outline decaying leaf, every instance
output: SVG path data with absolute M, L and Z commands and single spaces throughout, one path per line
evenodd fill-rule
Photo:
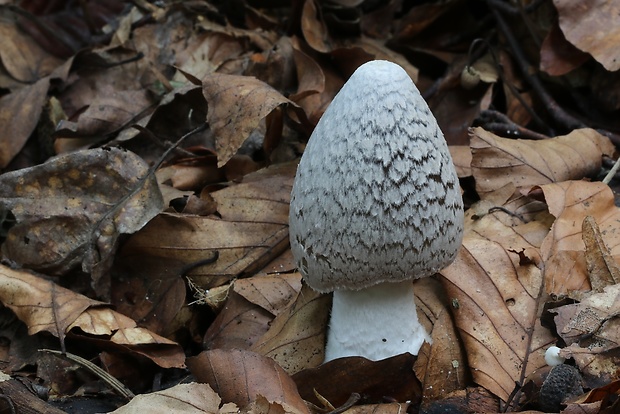
M 544 293 L 542 272 L 533 262 L 521 256 L 519 251 L 508 250 L 498 242 L 485 239 L 470 233 L 465 235 L 463 246 L 453 264 L 441 271 L 443 284 L 453 305 L 452 310 L 467 353 L 470 370 L 475 381 L 505 401 L 512 392 L 516 384 L 523 384 L 526 377 L 544 365 L 544 348 L 555 340 L 549 331 L 541 326 L 538 316 L 544 302 Z
M 368 404 L 382 402 L 387 398 L 397 401 L 406 401 L 415 404 L 419 403 L 422 393 L 421 386 L 412 369 L 415 359 L 411 354 L 406 353 L 378 361 L 371 361 L 361 357 L 349 357 L 332 360 L 315 368 L 307 369 L 299 372 L 293 376 L 302 397 L 306 400 L 318 406 L 322 406 L 319 396 L 334 407 L 342 407 L 355 392 L 361 397 L 357 403 Z
M 112 148 L 86 150 L 56 157 L 41 165 L 4 174 L 0 178 L 0 203 L 16 217 L 17 224 L 9 230 L 6 240 L 2 246 L 2 254 L 4 258 L 27 268 L 61 274 L 80 264 L 85 272 L 92 273 L 93 284 L 99 294 L 109 296 L 109 280 L 103 277 L 108 271 L 116 249 L 118 236 L 124 233 L 132 233 L 140 229 L 162 209 L 162 199 L 154 175 L 148 175 L 149 169 L 143 160 L 130 152 Z
M 297 300 L 285 309 L 271 322 L 269 330 L 260 338 L 256 342 L 250 350 L 274 359 L 286 372 L 292 375 L 304 369 L 318 366 L 324 361 L 325 330 L 331 306 L 331 296 L 323 295 L 304 285 L 298 295 Z
M 0 265 L 0 301 L 11 310 L 28 326 L 28 331 L 31 335 L 41 331 L 47 331 L 64 341 L 65 336 L 74 328 L 80 328 L 72 332 L 78 335 L 87 334 L 92 342 L 99 340 L 109 346 L 116 346 L 118 350 L 133 352 L 147 357 L 160 366 L 166 368 L 175 367 L 180 368 L 184 366 L 185 356 L 180 346 L 174 342 L 150 332 L 146 329 L 137 327 L 135 321 L 106 307 L 103 303 L 95 301 L 57 285 L 52 282 L 25 271 L 17 271 Z
M 119 254 L 124 258 L 149 256 L 159 258 L 170 266 L 171 260 L 189 265 L 214 256 L 214 252 L 218 251 L 218 257 L 215 262 L 199 267 L 188 272 L 194 284 L 202 289 L 208 289 L 230 282 L 233 278 L 257 271 L 288 247 L 288 205 L 294 172 L 295 164 L 285 164 L 264 169 L 244 177 L 242 182 L 212 193 L 212 197 L 216 200 L 219 216 L 193 216 L 171 213 L 164 213 L 155 218 L 142 230 L 130 238 Z
M 290 407 L 292 413 L 301 413 L 308 414 L 309 410 L 299 395 L 296 385 L 283 369 L 272 360 L 252 352 L 239 350 L 214 350 L 203 352 L 195 357 L 188 358 L 187 362 L 188 366 L 198 381 L 209 384 L 220 396 L 224 402 L 232 402 L 242 409 L 262 397 L 271 403 L 285 404 Z
M 206 77 L 202 81 L 204 95 L 209 105 L 207 120 L 216 138 L 216 150 L 218 154 L 218 167 L 222 167 L 237 151 L 253 130 L 258 127 L 260 122 L 277 107 L 283 104 L 297 105 L 267 84 L 253 77 L 230 75 L 216 73 Z
M 473 175 L 476 180 L 476 189 L 484 199 L 484 194 L 502 187 L 511 182 L 517 187 L 526 187 L 570 180 L 581 179 L 598 173 L 601 167 L 602 155 L 613 155 L 614 147 L 608 139 L 592 129 L 582 129 L 576 130 L 567 135 L 542 141 L 503 139 L 479 127 L 471 130 L 472 167 Z
M 117 414 L 141 414 L 146 412 L 156 414 L 182 413 L 197 414 L 229 414 L 238 413 L 238 408 L 233 404 L 229 404 L 221 405 L 221 399 L 208 384 L 192 383 L 188 384 L 180 384 L 164 390 L 148 394 L 137 395 L 131 402 L 111 413 Z
M 450 301 L 437 280 L 430 278 L 423 278 L 415 282 L 416 304 L 419 313 L 429 314 L 432 321 L 432 329 L 430 333 L 433 346 L 426 343 L 421 348 L 414 365 L 414 371 L 423 385 L 423 393 L 422 397 L 423 403 L 439 399 L 452 392 L 464 388 L 468 380 L 467 367 L 467 360 L 454 322 L 451 315 L 451 308 L 459 305 Z M 422 323 L 423 318 L 419 316 Z
M 620 284 L 615 284 L 604 288 L 602 292 L 583 295 L 581 303 L 568 304 L 550 311 L 556 314 L 554 318 L 558 333 L 568 346 L 560 350 L 560 355 L 566 358 L 573 358 L 582 375 L 588 388 L 600 387 L 620 379 L 618 369 L 620 362 Z
M 0 168 L 5 168 L 14 157 L 23 147 L 33 131 L 35 130 L 38 120 L 42 112 L 49 86 L 49 78 L 44 78 L 31 85 L 23 87 L 13 93 L 0 97 L 0 108 L 4 108 L 0 113 L 0 127 L 7 139 L 1 139 L 0 154 Z
M 620 55 L 617 47 L 617 41 L 620 36 L 620 18 L 617 12 L 617 3 L 600 0 L 589 0 L 584 2 L 577 0 L 553 0 L 558 13 L 560 27 L 568 40 L 579 49 L 589 53 L 610 72 L 620 69 Z M 607 30 L 600 30 L 603 26 Z
M 547 292 L 559 295 L 565 294 L 573 290 L 589 290 L 590 286 L 585 254 L 585 245 L 583 240 L 582 223 L 587 216 L 593 217 L 598 225 L 604 242 L 616 261 L 620 260 L 620 230 L 617 223 L 620 218 L 620 210 L 615 206 L 613 193 L 607 185 L 600 183 L 591 183 L 583 181 L 569 181 L 560 183 L 541 186 L 550 213 L 556 218 L 550 231 L 541 245 L 541 254 L 545 263 L 545 285 Z
M 571 347 L 571 354 L 578 353 L 599 353 L 620 347 L 620 283 L 606 287 L 601 293 L 594 293 L 588 296 L 579 303 L 575 304 L 570 304 L 551 310 L 552 313 L 556 313 L 555 320 L 558 333 L 567 345 L 578 344 L 578 347 Z
M 607 286 L 620 283 L 620 269 L 604 241 L 600 230 L 595 219 L 591 216 L 586 216 L 583 221 L 582 227 L 583 239 L 585 246 L 585 257 L 590 284 L 593 291 L 600 292 Z

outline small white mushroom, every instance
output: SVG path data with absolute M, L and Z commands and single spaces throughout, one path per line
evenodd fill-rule
M 334 99 L 318 123 L 309 141 L 298 168 L 292 192 L 290 211 L 290 238 L 292 251 L 299 268 L 309 286 L 321 292 L 335 291 L 326 349 L 326 361 L 347 356 L 363 356 L 373 361 L 407 352 L 416 355 L 424 341 L 431 338 L 417 319 L 412 280 L 432 275 L 452 262 L 462 242 L 463 224 L 463 207 L 457 175 L 445 140 L 432 113 L 407 73 L 398 65 L 385 61 L 371 61 L 358 68 Z
M 561 357 L 560 354 L 560 348 L 556 346 L 551 346 L 546 350 L 545 355 L 545 361 L 549 366 L 553 367 L 564 363 L 565 362 L 565 358 Z

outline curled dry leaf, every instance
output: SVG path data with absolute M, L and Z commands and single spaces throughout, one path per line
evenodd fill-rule
M 316 367 L 322 363 L 324 358 L 325 331 L 331 307 L 331 296 L 321 294 L 304 285 L 298 295 L 297 300 L 284 309 L 271 323 L 268 331 L 256 341 L 251 350 L 274 359 L 288 373 L 292 375 L 304 369 Z
M 101 277 L 107 275 L 120 233 L 132 233 L 140 229 L 162 209 L 162 199 L 154 175 L 148 175 L 149 169 L 143 160 L 131 152 L 111 148 L 80 151 L 53 158 L 41 165 L 4 174 L 0 178 L 0 203 L 4 209 L 10 210 L 17 220 L 17 224 L 9 230 L 6 241 L 2 246 L 2 257 L 24 267 L 61 274 L 80 264 L 85 272 L 92 272 L 93 284 L 99 295 L 108 296 L 109 280 Z
M 3 132 L 0 142 L 0 168 L 4 169 L 15 156 L 19 153 L 34 130 L 41 115 L 43 107 L 45 103 L 49 86 L 49 78 L 43 78 L 35 83 L 21 88 L 11 93 L 0 98 L 0 128 Z
M 613 257 L 603 238 L 603 236 L 595 220 L 592 216 L 586 216 L 583 221 L 582 227 L 583 239 L 585 246 L 585 257 L 590 284 L 593 291 L 600 292 L 607 286 L 620 283 L 620 267 Z
M 452 310 L 465 347 L 473 379 L 506 402 L 516 384 L 523 384 L 526 377 L 544 365 L 544 348 L 555 340 L 550 332 L 541 326 L 538 314 L 544 303 L 542 271 L 520 251 L 509 250 L 497 242 L 482 238 L 470 232 L 465 236 L 461 250 L 452 265 L 441 271 L 442 281 L 452 303 Z
M 421 385 L 412 368 L 416 357 L 406 353 L 378 361 L 373 361 L 360 357 L 349 357 L 332 360 L 315 368 L 303 370 L 293 376 L 302 397 L 307 401 L 319 406 L 325 405 L 317 398 L 317 394 L 335 407 L 341 407 L 347 402 L 353 393 L 357 393 L 364 397 L 358 402 L 367 404 L 381 402 L 390 399 L 401 402 L 419 403 L 422 395 Z
M 568 40 L 579 49 L 589 53 L 610 72 L 620 69 L 620 52 L 617 46 L 617 42 L 620 37 L 620 17 L 617 12 L 617 3 L 600 0 L 591 0 L 584 2 L 577 0 L 553 0 L 558 13 L 560 27 Z
M 242 409 L 262 397 L 272 403 L 276 403 L 287 406 L 291 413 L 300 413 L 309 414 L 308 408 L 299 395 L 296 385 L 280 366 L 271 359 L 249 351 L 237 350 L 213 350 L 203 352 L 195 357 L 188 358 L 187 363 L 192 373 L 198 381 L 209 384 L 221 397 L 224 402 L 232 402 Z
M 220 312 L 208 329 L 203 338 L 203 347 L 206 349 L 242 349 L 249 350 L 254 343 L 267 332 L 269 328 L 269 324 L 273 319 L 273 315 L 259 306 L 247 300 L 235 292 L 231 292 L 226 301 L 226 305 Z
M 74 328 L 81 329 L 73 331 L 78 337 L 82 332 L 88 335 L 88 339 L 95 342 L 100 339 L 102 346 L 111 346 L 121 350 L 143 355 L 162 367 L 167 368 L 174 367 L 183 368 L 185 356 L 181 347 L 168 339 L 159 336 L 145 329 L 136 327 L 135 321 L 106 307 L 104 303 L 98 302 L 59 286 L 54 283 L 24 271 L 17 271 L 0 265 L 0 302 L 12 310 L 28 327 L 28 331 L 31 335 L 41 331 L 48 331 L 62 340 Z
M 206 77 L 202 81 L 203 94 L 208 103 L 209 109 L 207 115 L 207 119 L 216 139 L 216 150 L 218 154 L 218 167 L 221 167 L 228 162 L 263 119 L 277 107 L 284 104 L 288 104 L 297 107 L 295 103 L 291 101 L 267 84 L 253 77 L 221 74 L 217 73 Z
M 423 387 L 423 402 L 439 399 L 452 392 L 466 387 L 468 377 L 466 372 L 467 362 L 450 310 L 451 304 L 438 281 L 432 278 L 425 278 L 415 281 L 416 302 L 418 313 L 422 312 L 429 315 L 432 320 L 432 330 L 429 330 L 432 340 L 432 347 L 427 342 L 421 348 L 414 366 L 414 370 Z
M 560 350 L 560 355 L 567 358 L 573 357 L 580 371 L 588 388 L 600 387 L 620 379 L 618 369 L 620 362 L 620 283 L 603 288 L 605 289 L 599 293 L 586 294 L 584 299 L 579 303 L 565 305 L 550 311 L 556 314 L 554 318 L 558 333 L 568 346 Z
M 606 287 L 602 292 L 589 295 L 579 303 L 566 305 L 550 310 L 553 313 L 558 314 L 554 317 L 558 333 L 568 345 L 575 344 L 579 346 L 569 348 L 570 354 L 585 353 L 599 353 L 620 348 L 620 283 Z
M 153 414 L 186 413 L 189 414 L 219 414 L 238 413 L 238 408 L 232 404 L 227 404 L 221 407 L 221 399 L 208 384 L 191 383 L 189 384 L 180 384 L 164 390 L 147 394 L 142 394 L 137 396 L 130 402 L 124 406 L 112 412 L 114 414 L 141 414 L 147 412 Z
M 591 216 L 596 222 L 602 234 L 602 239 L 616 261 L 620 260 L 620 229 L 618 225 L 620 218 L 620 210 L 615 206 L 613 193 L 609 187 L 602 183 L 594 183 L 579 181 L 570 181 L 561 183 L 541 186 L 550 213 L 556 218 L 550 231 L 541 245 L 541 254 L 545 263 L 545 285 L 547 293 L 559 295 L 565 294 L 572 290 L 590 290 L 589 277 L 586 261 L 582 229 L 582 223 L 587 216 Z
M 576 130 L 567 135 L 542 141 L 514 140 L 499 137 L 479 127 L 471 130 L 472 169 L 478 191 L 483 199 L 485 194 L 512 182 L 517 187 L 526 187 L 583 178 L 598 173 L 601 167 L 602 155 L 613 155 L 614 147 L 608 138 L 591 129 L 582 129 Z
M 209 289 L 227 283 L 232 279 L 243 274 L 251 274 L 262 267 L 288 247 L 288 206 L 295 168 L 295 164 L 285 164 L 264 169 L 246 176 L 240 184 L 235 184 L 211 194 L 216 201 L 219 217 L 214 215 L 206 217 L 166 213 L 160 215 L 127 241 L 120 253 L 124 258 L 149 256 L 160 258 L 161 262 L 174 261 L 189 264 L 213 257 L 215 250 L 220 254 L 215 262 L 195 269 L 188 273 L 194 283 L 201 289 Z

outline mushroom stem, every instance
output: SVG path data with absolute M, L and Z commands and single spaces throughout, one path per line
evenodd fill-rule
M 407 352 L 417 355 L 424 341 L 431 342 L 430 337 L 418 320 L 414 298 L 414 289 L 412 281 L 393 283 L 382 283 L 359 291 L 343 290 L 334 290 L 331 318 L 327 341 L 325 361 L 348 356 L 362 356 L 371 360 L 379 360 Z

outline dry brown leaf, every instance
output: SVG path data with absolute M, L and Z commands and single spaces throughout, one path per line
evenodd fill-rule
M 291 273 L 291 274 L 256 276 L 235 281 L 233 285 L 233 290 L 250 302 L 255 304 L 268 311 L 275 316 L 283 312 L 288 304 L 296 297 L 302 288 L 301 277 L 300 273 Z
M 555 320 L 558 333 L 568 345 L 575 344 L 580 346 L 571 349 L 571 354 L 580 352 L 587 353 L 599 353 L 620 347 L 620 284 L 605 287 L 602 292 L 589 295 L 578 304 L 569 304 L 551 310 L 552 313 L 556 313 Z
M 550 311 L 556 314 L 554 318 L 558 333 L 569 346 L 560 350 L 560 355 L 567 358 L 572 357 L 583 376 L 587 386 L 591 388 L 599 387 L 620 379 L 620 373 L 618 369 L 620 362 L 620 283 L 606 287 L 602 292 L 589 294 L 579 303 L 565 305 Z
M 617 262 L 620 257 L 620 232 L 617 224 L 620 219 L 620 210 L 615 206 L 613 193 L 609 187 L 602 183 L 593 183 L 581 181 L 572 181 L 541 186 L 549 211 L 556 219 L 550 231 L 541 246 L 541 254 L 545 263 L 545 287 L 548 294 L 562 295 L 574 290 L 590 290 L 589 279 L 584 251 L 585 247 L 583 239 L 582 224 L 586 216 L 592 216 L 595 220 L 599 227 L 609 251 Z
M 366 404 L 383 402 L 386 398 L 401 402 L 410 402 L 415 405 L 420 402 L 422 393 L 421 386 L 412 369 L 416 357 L 406 353 L 378 361 L 371 361 L 361 357 L 349 357 L 333 360 L 314 368 L 301 371 L 293 376 L 302 397 L 306 400 L 318 406 L 324 405 L 317 395 L 328 401 L 332 406 L 337 407 L 344 405 L 354 392 L 364 397 L 357 403 Z
M 452 392 L 464 388 L 467 384 L 467 360 L 460 341 L 450 310 L 451 305 L 440 284 L 437 280 L 430 278 L 424 278 L 415 282 L 416 303 L 418 311 L 430 316 L 432 320 L 432 329 L 430 333 L 432 340 L 432 346 L 425 342 L 421 348 L 414 365 L 414 370 L 423 386 L 423 403 L 439 399 Z
M 95 139 L 102 140 L 107 136 L 119 131 L 142 116 L 154 106 L 153 96 L 148 89 L 126 90 L 117 90 L 110 86 L 99 88 L 96 98 L 88 104 L 86 108 L 81 111 L 76 121 L 62 120 L 59 124 L 55 135 L 63 138 L 72 137 L 86 137 L 91 143 Z
M 620 269 L 604 241 L 600 230 L 594 218 L 590 216 L 586 216 L 583 221 L 582 227 L 583 239 L 585 246 L 585 257 L 590 284 L 593 291 L 600 292 L 607 286 L 620 283 Z
M 131 237 L 120 252 L 121 257 L 158 257 L 163 263 L 175 261 L 179 263 L 189 264 L 213 257 L 215 251 L 219 252 L 219 257 L 216 262 L 194 269 L 188 273 L 195 284 L 202 289 L 209 289 L 227 283 L 232 279 L 244 274 L 252 274 L 286 249 L 288 245 L 288 206 L 295 167 L 295 164 L 285 164 L 267 168 L 248 175 L 240 183 L 215 192 L 211 194 L 218 204 L 217 209 L 220 216 L 202 217 L 168 213 L 160 214 L 139 232 Z
M 562 76 L 577 68 L 590 59 L 590 55 L 581 51 L 567 41 L 557 24 L 554 24 L 545 38 L 541 46 L 540 57 L 541 55 L 540 65 L 540 69 L 550 75 L 555 76 Z
M 103 346 L 117 345 L 120 349 L 143 355 L 162 367 L 167 368 L 174 367 L 183 368 L 185 356 L 180 346 L 145 329 L 136 327 L 135 321 L 106 307 L 104 303 L 98 302 L 59 286 L 52 282 L 24 271 L 17 271 L 0 265 L 0 302 L 12 310 L 28 327 L 28 333 L 32 335 L 41 331 L 46 331 L 63 340 L 70 331 L 79 337 L 82 333 L 86 333 L 91 341 L 101 340 Z M 71 331 L 74 327 L 81 330 Z
M 299 293 L 296 301 L 286 308 L 271 322 L 269 330 L 253 344 L 251 350 L 274 359 L 288 373 L 292 375 L 304 369 L 318 366 L 324 361 L 325 330 L 329 316 L 329 310 L 331 306 L 331 296 L 323 295 L 304 285 Z
M 207 120 L 216 138 L 216 149 L 218 156 L 218 167 L 221 167 L 228 162 L 249 136 L 251 132 L 257 128 L 262 120 L 277 107 L 284 104 L 296 105 L 266 83 L 252 77 L 221 74 L 215 73 L 202 79 L 203 94 L 209 105 Z
M 41 48 L 31 37 L 26 35 L 19 29 L 15 23 L 9 23 L 6 18 L 0 24 L 0 36 L 3 40 L 3 46 L 0 50 L 0 59 L 3 66 L 12 77 L 17 80 L 24 83 L 33 83 L 52 73 L 53 70 L 63 62 L 61 60 L 51 55 Z M 42 98 L 46 97 L 44 92 Z M 34 118 L 35 123 L 37 118 Z
M 582 129 L 576 130 L 567 135 L 542 141 L 514 140 L 499 137 L 478 127 L 471 130 L 472 168 L 478 192 L 483 199 L 486 193 L 500 188 L 509 183 L 513 183 L 517 187 L 526 187 L 583 178 L 598 173 L 601 167 L 602 155 L 613 155 L 614 147 L 608 138 L 591 129 Z
M 187 363 L 192 373 L 199 382 L 208 383 L 220 396 L 224 402 L 234 402 L 238 407 L 243 408 L 263 397 L 271 403 L 285 404 L 290 407 L 293 413 L 302 413 L 309 414 L 309 410 L 299 395 L 296 385 L 288 375 L 273 360 L 249 351 L 235 350 L 214 350 L 201 352 L 197 357 L 188 358 Z
M 90 273 L 97 293 L 105 297 L 109 295 L 109 270 L 119 235 L 136 232 L 162 209 L 162 199 L 154 175 L 147 176 L 149 169 L 143 160 L 131 152 L 112 148 L 87 150 L 55 157 L 41 165 L 4 174 L 0 178 L 0 204 L 15 216 L 17 224 L 10 229 L 2 250 L 3 257 L 24 267 L 62 274 L 74 267 L 81 264 L 83 270 Z
M 215 414 L 234 413 L 238 412 L 238 408 L 228 404 L 220 408 L 221 398 L 212 389 L 208 384 L 191 383 L 189 384 L 180 384 L 164 390 L 147 394 L 138 395 L 130 402 L 124 406 L 111 412 L 117 414 L 142 414 L 146 412 L 154 414 L 184 413 L 195 414 Z
M 620 52 L 617 46 L 620 40 L 620 16 L 616 2 L 604 0 L 554 0 L 553 2 L 558 12 L 560 27 L 568 40 L 579 49 L 590 54 L 609 71 L 615 71 L 620 69 Z
M 531 373 L 545 365 L 543 349 L 555 340 L 549 331 L 542 327 L 538 316 L 544 303 L 543 274 L 521 251 L 508 250 L 499 243 L 481 238 L 471 232 L 465 235 L 462 247 L 454 263 L 441 272 L 444 286 L 452 304 L 452 309 L 468 358 L 470 370 L 474 380 L 506 402 L 515 387 L 515 383 L 522 384 Z
M 250 349 L 253 344 L 266 333 L 269 328 L 269 324 L 273 319 L 273 315 L 269 312 L 257 305 L 250 302 L 233 291 L 228 297 L 225 306 L 211 324 L 204 336 L 203 345 L 204 349 Z
M 15 156 L 19 153 L 34 130 L 40 117 L 47 98 L 47 93 L 49 86 L 49 78 L 44 78 L 31 85 L 26 86 L 19 89 L 10 94 L 0 97 L 0 130 L 4 132 L 0 140 L 0 168 L 4 169 Z
M 346 414 L 400 414 L 408 412 L 408 403 L 395 403 L 375 404 L 354 406 L 350 408 L 345 411 Z
M 304 0 L 301 18 L 301 29 L 305 40 L 311 48 L 319 52 L 325 53 L 330 52 L 332 48 L 331 41 L 325 22 L 323 20 L 318 3 L 314 0 Z

